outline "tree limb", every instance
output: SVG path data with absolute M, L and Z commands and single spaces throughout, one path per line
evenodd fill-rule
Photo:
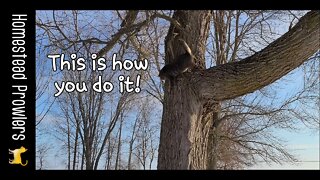
M 231 99 L 254 91 L 262 88 L 268 85 L 282 77 L 308 60 L 309 57 L 319 50 L 320 36 L 320 11 L 311 11 L 299 20 L 296 26 L 262 50 L 251 56 L 239 62 L 234 62 L 216 66 L 206 70 L 201 70 L 185 75 L 191 79 L 190 83 L 197 93 L 199 93 L 199 97 L 206 99 L 222 100 Z
M 170 17 L 164 14 L 157 13 L 156 12 L 154 16 L 160 18 L 164 19 L 170 22 L 175 25 L 175 27 L 181 30 L 183 29 L 181 25 L 177 20 Z
M 123 34 L 125 34 L 133 31 L 140 28 L 145 25 L 148 21 L 147 20 L 139 23 L 137 24 L 133 24 L 138 14 L 138 11 L 129 11 L 125 18 L 124 19 L 121 24 L 121 28 L 118 32 L 114 34 L 110 40 L 97 54 L 98 57 L 102 57 L 105 54 L 119 41 Z

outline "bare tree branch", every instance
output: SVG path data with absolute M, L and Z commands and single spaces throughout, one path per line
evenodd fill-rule
M 224 100 L 229 99 L 249 93 L 261 88 L 275 81 L 300 65 L 304 62 L 319 49 L 319 27 L 320 11 L 311 11 L 303 17 L 297 25 L 288 32 L 261 51 L 252 56 L 251 56 L 240 62 L 230 63 L 208 69 L 208 70 L 199 71 L 189 75 L 195 92 L 199 92 L 199 96 L 207 99 Z

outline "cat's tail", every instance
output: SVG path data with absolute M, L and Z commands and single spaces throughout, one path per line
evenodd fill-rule
M 186 42 L 182 39 L 178 39 L 180 42 L 181 40 L 181 42 L 184 47 L 184 48 L 189 55 L 193 56 L 192 52 L 190 48 Z
M 26 166 L 28 164 L 28 160 L 27 159 L 25 164 L 22 164 L 22 161 L 21 164 L 22 166 Z

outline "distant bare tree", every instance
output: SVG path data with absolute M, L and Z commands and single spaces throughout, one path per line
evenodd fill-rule
M 156 138 L 155 134 L 156 130 L 157 127 L 150 121 L 151 117 L 150 118 L 152 110 L 150 104 L 148 103 L 149 99 L 147 97 L 146 100 L 141 104 L 141 108 L 139 116 L 138 126 L 136 134 L 136 150 L 132 153 L 136 156 L 140 163 L 143 169 L 151 169 L 151 166 L 153 161 L 155 157 L 155 153 L 157 149 L 155 144 Z
M 121 147 L 122 143 L 121 140 L 122 136 L 120 135 L 122 135 L 123 121 L 124 120 L 123 113 L 121 113 L 120 116 L 120 122 L 118 135 L 117 150 L 116 155 L 115 170 L 120 169 L 121 159 Z
M 111 96 L 107 97 L 105 93 L 95 93 L 92 89 L 88 89 L 88 92 L 82 93 L 77 92 L 71 93 L 65 93 L 58 97 L 58 103 L 64 115 L 64 117 L 67 121 L 65 125 L 58 122 L 59 129 L 65 131 L 67 139 L 66 145 L 68 152 L 68 164 L 67 166 L 69 170 L 72 164 L 72 168 L 76 167 L 76 160 L 78 149 L 78 142 L 80 137 L 80 139 L 85 160 L 81 162 L 85 164 L 86 169 L 97 169 L 101 157 L 105 148 L 108 138 L 113 130 L 127 101 L 128 93 L 121 94 L 118 100 L 115 104 L 116 109 L 108 112 L 108 116 L 104 114 L 106 98 L 111 100 Z M 95 47 L 88 44 L 80 44 L 79 46 L 75 46 L 73 41 L 69 39 L 66 39 L 67 35 L 63 31 L 69 28 L 75 31 L 78 38 L 81 38 L 79 27 L 77 23 L 70 22 L 72 25 L 68 27 L 65 26 L 66 21 L 63 22 L 57 19 L 66 15 L 67 14 L 61 13 L 57 16 L 54 11 L 52 16 L 54 21 L 46 23 L 39 22 L 36 24 L 46 32 L 51 42 L 51 46 L 63 49 L 67 52 L 78 52 L 77 55 L 90 59 L 89 54 L 94 51 Z M 106 81 L 112 82 L 115 73 L 109 72 L 102 74 L 86 67 L 86 70 L 81 72 L 75 71 L 62 71 L 61 77 L 63 81 L 83 82 L 87 82 L 88 87 L 92 86 L 94 82 L 97 82 L 99 74 Z M 76 20 L 79 14 L 77 11 L 73 11 L 71 20 Z M 55 33 L 54 31 L 59 32 L 59 36 L 51 36 Z M 109 116 L 109 121 L 102 121 L 102 118 L 107 118 Z M 91 62 L 86 62 L 89 68 Z M 62 41 L 67 41 L 67 44 L 63 44 Z M 73 163 L 71 162 L 71 157 L 73 157 Z M 51 22 L 54 26 L 49 25 Z M 119 52 L 120 56 L 121 59 L 121 52 Z
M 44 45 L 43 39 L 42 39 L 44 35 L 42 34 L 38 34 L 36 39 L 37 47 L 42 47 L 37 49 L 36 55 L 37 59 L 36 64 L 36 95 L 35 97 L 37 110 L 36 115 L 36 126 L 38 126 L 44 119 L 50 110 L 52 106 L 56 99 L 52 96 L 47 96 L 48 91 L 50 91 L 50 83 L 52 82 L 53 78 L 53 73 L 52 71 L 48 71 L 48 66 L 51 66 L 44 59 L 44 55 L 47 49 L 43 47 Z
M 40 143 L 42 144 L 37 144 L 37 148 L 36 152 L 37 156 L 36 156 L 38 160 L 37 163 L 37 169 L 42 170 L 46 168 L 46 161 L 47 161 L 46 157 L 48 156 L 48 152 L 50 148 L 50 146 L 44 143 Z
M 140 117 L 140 112 L 136 117 L 134 121 L 134 122 L 131 133 L 129 142 L 128 159 L 127 169 L 129 170 L 132 169 L 132 155 L 134 148 L 134 144 L 137 137 L 137 130 L 139 129 L 138 125 Z

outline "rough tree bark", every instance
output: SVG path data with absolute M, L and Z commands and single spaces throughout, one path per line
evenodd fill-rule
M 280 78 L 303 63 L 319 49 L 320 35 L 319 33 L 320 11 L 312 11 L 308 13 L 300 19 L 299 23 L 288 32 L 261 51 L 239 62 L 228 63 L 205 70 L 205 59 L 204 57 L 209 28 L 211 11 L 176 11 L 172 17 L 181 24 L 182 29 L 175 28 L 173 24 L 170 26 L 166 40 L 166 63 L 171 62 L 173 58 L 182 53 L 183 49 L 178 44 L 177 37 L 184 39 L 190 46 L 196 57 L 196 63 L 198 67 L 194 72 L 188 73 L 178 76 L 172 83 L 166 82 L 165 89 L 164 103 L 160 139 L 158 162 L 158 169 L 207 169 L 212 168 L 210 157 L 212 152 L 208 152 L 214 140 L 214 137 L 209 138 L 210 130 L 214 125 L 206 111 L 213 112 L 215 102 L 233 98 L 252 92 L 268 85 Z

